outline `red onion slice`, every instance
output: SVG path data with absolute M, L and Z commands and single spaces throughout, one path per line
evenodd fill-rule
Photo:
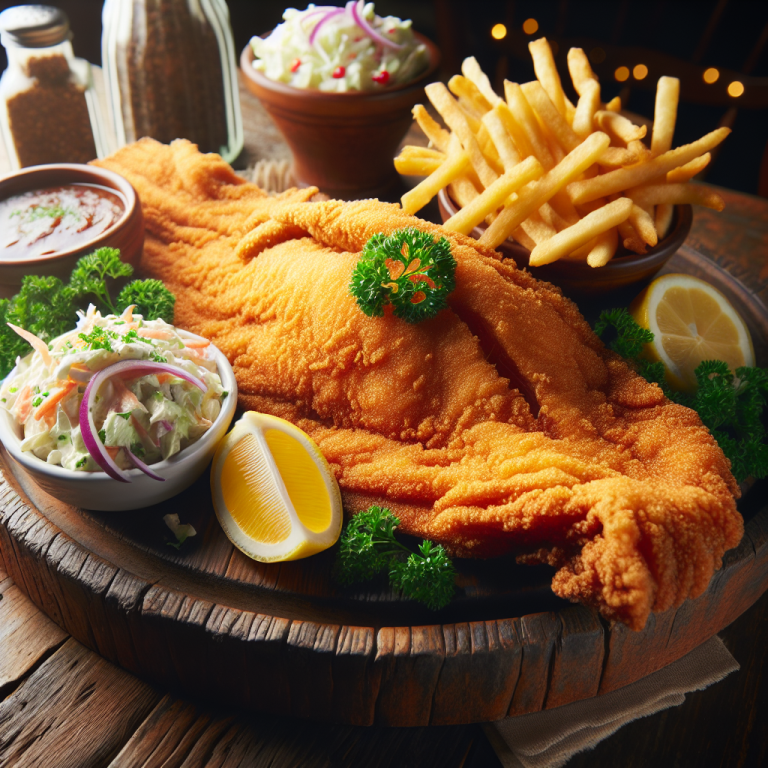
M 318 21 L 310 34 L 309 39 L 310 44 L 313 45 L 316 37 L 321 27 L 330 19 L 345 12 L 345 8 L 336 8 L 332 11 L 330 11 Z
M 127 454 L 129 458 L 134 464 L 139 469 L 153 479 L 160 481 L 165 481 L 165 478 L 158 475 L 151 470 L 149 466 L 139 459 L 131 450 L 123 446 L 123 449 Z
M 152 361 L 132 360 L 125 360 L 106 367 L 95 374 L 86 387 L 79 413 L 79 423 L 83 439 L 87 449 L 98 465 L 113 479 L 123 482 L 131 482 L 131 479 L 124 470 L 120 469 L 108 453 L 98 435 L 91 412 L 98 390 L 105 381 L 115 376 L 125 377 L 127 373 L 136 376 L 165 372 L 185 380 L 199 388 L 203 392 L 207 391 L 207 386 L 198 378 L 177 367 Z
M 376 31 L 367 21 L 363 16 L 364 0 L 358 0 L 357 4 L 351 4 L 351 12 L 356 24 L 370 37 L 376 42 L 385 47 L 395 50 L 403 49 L 403 45 L 394 42 L 386 38 Z

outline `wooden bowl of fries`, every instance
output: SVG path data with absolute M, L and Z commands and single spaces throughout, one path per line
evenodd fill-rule
M 425 91 L 443 126 L 421 105 L 414 106 L 413 115 L 431 146 L 404 146 L 394 164 L 400 174 L 427 177 L 402 197 L 402 208 L 414 214 L 438 194 L 446 230 L 477 237 L 481 245 L 499 250 L 571 293 L 596 294 L 646 279 L 653 275 L 684 241 L 691 224 L 690 203 L 721 210 L 725 203 L 715 191 L 689 182 L 711 162 L 711 151 L 731 133 L 727 127 L 716 128 L 690 144 L 672 148 L 679 94 L 679 80 L 668 77 L 659 78 L 652 126 L 637 124 L 622 112 L 619 97 L 602 102 L 600 85 L 583 50 L 574 48 L 568 52 L 568 67 L 577 100 L 572 104 L 563 88 L 549 44 L 545 38 L 529 43 L 537 79 L 523 84 L 504 81 L 502 95 L 496 92 L 474 58 L 464 60 L 461 75 L 427 85 Z
M 536 267 L 529 264 L 531 251 L 510 237 L 495 249 L 506 258 L 512 258 L 519 268 L 528 268 L 535 277 L 559 286 L 567 296 L 582 297 L 598 295 L 650 280 L 678 250 L 685 240 L 690 230 L 693 216 L 691 204 L 675 205 L 672 220 L 668 234 L 653 248 L 642 254 L 635 253 L 622 247 L 608 263 L 599 268 L 593 268 L 583 259 L 574 260 L 562 259 L 550 264 Z M 459 209 L 445 189 L 438 193 L 438 202 L 441 218 L 445 222 L 458 213 Z M 473 229 L 469 235 L 480 241 L 487 227 L 484 223 Z

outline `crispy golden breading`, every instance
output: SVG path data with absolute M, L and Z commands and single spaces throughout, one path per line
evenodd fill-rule
M 273 199 L 241 180 L 216 155 L 201 155 L 186 141 L 166 147 L 145 139 L 98 163 L 126 176 L 139 192 L 148 226 L 142 272 L 163 280 L 177 297 L 176 324 L 210 338 L 231 360 L 238 378 L 240 405 L 280 416 L 297 424 L 317 441 L 338 477 L 347 509 L 354 512 L 373 502 L 389 505 L 401 518 L 404 531 L 442 542 L 456 555 L 482 557 L 514 552 L 529 562 L 547 562 L 558 568 L 552 589 L 563 597 L 598 606 L 603 615 L 641 629 L 651 611 L 661 611 L 703 592 L 726 550 L 737 544 L 744 530 L 733 497 L 738 492 L 726 459 L 695 413 L 666 400 L 657 386 L 647 383 L 598 340 L 571 301 L 468 238 L 404 214 L 398 206 L 371 201 L 307 203 L 314 190 L 292 191 Z M 447 310 L 430 320 L 413 326 L 391 315 L 370 319 L 359 310 L 348 288 L 352 270 L 369 236 L 411 225 L 449 238 L 457 262 L 456 287 Z

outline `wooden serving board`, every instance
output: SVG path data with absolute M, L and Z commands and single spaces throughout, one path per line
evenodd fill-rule
M 133 673 L 173 690 L 259 711 L 359 725 L 376 723 L 397 726 L 480 722 L 537 711 L 615 690 L 676 660 L 733 621 L 768 588 L 768 482 L 757 483 L 738 504 L 747 522 L 742 544 L 730 552 L 705 593 L 675 609 L 652 616 L 642 632 L 605 622 L 595 611 L 557 599 L 549 589 L 552 568 L 519 566 L 508 558 L 486 561 L 458 561 L 458 597 L 440 613 L 432 612 L 391 592 L 382 582 L 355 589 L 339 588 L 331 579 L 332 551 L 300 562 L 267 565 L 247 559 L 227 541 L 212 511 L 207 476 L 170 502 L 132 513 L 99 513 L 72 508 L 45 494 L 3 450 L 0 483 L 0 565 L 37 606 L 80 642 Z M 665 269 L 703 276 L 726 294 L 745 317 L 757 346 L 758 365 L 768 365 L 768 309 L 735 279 L 702 255 L 684 246 Z M 161 517 L 173 511 L 199 531 L 177 551 L 167 544 L 173 538 Z M 625 306 L 632 297 L 613 294 L 608 300 L 581 307 L 591 321 L 603 306 Z

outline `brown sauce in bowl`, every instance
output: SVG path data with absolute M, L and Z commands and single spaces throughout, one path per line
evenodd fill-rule
M 16 195 L 0 201 L 0 260 L 10 261 L 40 257 L 67 251 L 97 237 L 119 221 L 126 209 L 121 196 L 113 191 L 101 186 L 90 184 L 70 184 L 58 187 L 31 191 Z

